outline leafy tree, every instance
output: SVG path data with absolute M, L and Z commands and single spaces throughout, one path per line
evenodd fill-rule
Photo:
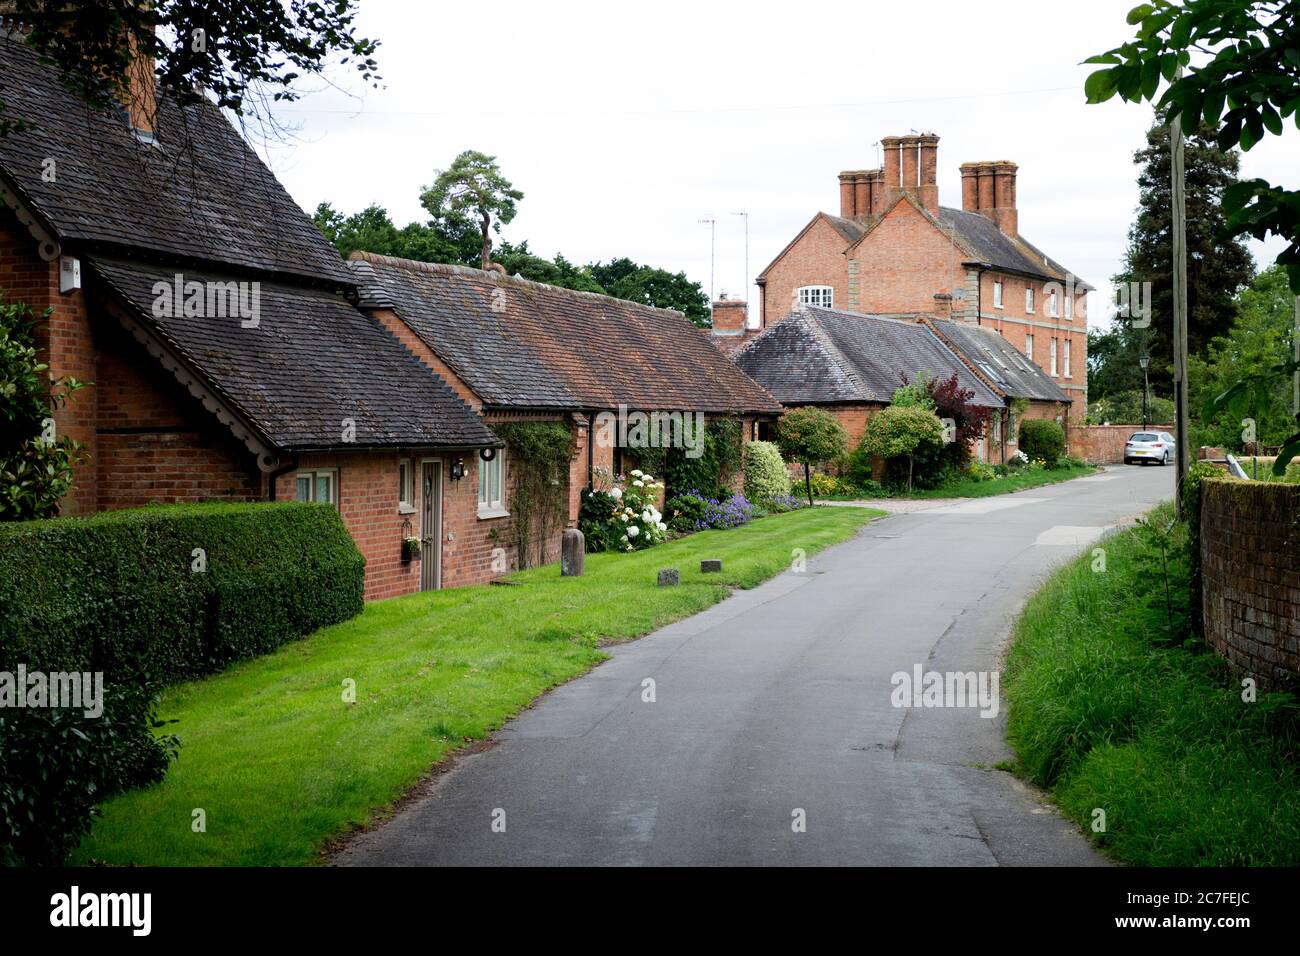
M 707 328 L 711 325 L 709 297 L 699 284 L 688 279 L 684 272 L 671 273 L 666 270 L 637 264 L 625 257 L 613 260 L 607 264 L 595 263 L 589 267 L 592 276 L 609 295 L 652 306 L 680 311 L 697 326 Z
M 1114 393 L 1088 404 L 1087 424 L 1141 424 L 1143 410 L 1141 389 Z M 1147 404 L 1147 423 L 1151 425 L 1173 423 L 1175 415 L 1175 406 L 1172 399 L 1150 394 Z
M 54 4 L 46 0 L 15 0 L 7 5 L 6 17 L 31 27 L 25 42 L 58 68 L 68 88 L 94 106 L 102 108 L 130 97 L 133 77 L 151 61 L 158 89 L 182 103 L 194 103 L 205 97 L 240 116 L 259 112 L 262 100 L 291 101 L 298 98 L 294 83 L 304 76 L 320 75 L 336 53 L 371 84 L 378 84 L 375 42 L 356 35 L 357 4 L 351 0 L 322 3 L 311 0 L 214 0 L 197 4 L 191 0 L 68 0 Z M 32 117 L 0 117 L 0 136 L 19 128 Z
M 70 489 L 82 447 L 70 438 L 54 434 L 53 415 L 82 384 L 73 377 L 50 379 L 47 365 L 38 361 L 35 339 L 36 319 L 26 304 L 0 302 L 0 520 L 12 521 L 54 516 L 59 502 Z
M 1089 329 L 1087 353 L 1088 377 L 1088 392 L 1090 399 L 1102 400 L 1118 395 L 1142 391 L 1143 377 L 1138 357 L 1149 345 L 1150 329 L 1137 329 L 1123 321 L 1116 321 L 1107 329 Z
M 1088 77 L 1084 89 L 1090 103 L 1099 103 L 1118 95 L 1127 102 L 1150 101 L 1170 118 L 1179 116 L 1184 129 L 1216 128 L 1217 147 L 1225 151 L 1238 146 L 1247 152 L 1268 133 L 1280 137 L 1286 117 L 1300 116 L 1300 3 L 1288 0 L 1155 0 L 1133 7 L 1126 20 L 1138 29 L 1134 38 L 1085 62 L 1103 66 Z M 1290 243 L 1278 259 L 1288 270 L 1292 291 L 1300 295 L 1300 193 L 1257 179 L 1234 184 L 1224 195 L 1227 237 L 1280 235 Z M 1187 70 L 1182 77 L 1176 75 L 1180 66 Z M 1192 50 L 1202 55 L 1192 63 Z
M 944 442 L 943 426 L 938 416 L 932 411 L 920 405 L 892 405 L 870 415 L 860 447 L 869 454 L 886 460 L 902 458 L 908 462 L 908 490 L 912 489 L 913 463 L 918 455 L 939 450 Z
M 1084 88 L 1090 103 L 1102 102 L 1117 94 L 1126 101 L 1151 101 L 1171 119 L 1178 116 L 1184 129 L 1217 128 L 1216 145 L 1224 151 L 1238 146 L 1247 152 L 1268 133 L 1279 137 L 1288 116 L 1300 125 L 1300 4 L 1292 0 L 1186 0 L 1180 5 L 1164 0 L 1134 6 L 1126 19 L 1138 29 L 1133 40 L 1087 61 L 1104 67 L 1089 75 Z M 1227 216 L 1222 235 L 1229 237 L 1279 235 L 1290 244 L 1276 260 L 1287 269 L 1291 291 L 1300 295 L 1300 192 L 1255 179 L 1233 184 L 1223 192 L 1223 208 Z M 1225 409 L 1234 414 L 1272 388 L 1274 380 L 1300 373 L 1300 360 L 1289 357 L 1262 372 L 1245 377 L 1205 405 L 1202 418 L 1212 419 Z M 1288 462 L 1300 452 L 1300 430 L 1295 430 L 1285 441 L 1273 467 L 1274 475 L 1284 475 Z M 1191 50 L 1203 55 L 1193 65 Z
M 788 410 L 776 424 L 776 442 L 783 457 L 789 460 L 800 462 L 804 465 L 806 491 L 810 506 L 814 503 L 811 486 L 811 465 L 833 460 L 844 454 L 847 442 L 847 437 L 843 427 L 833 414 L 817 407 L 810 406 Z
M 1185 147 L 1188 272 L 1188 354 L 1201 354 L 1212 337 L 1226 333 L 1235 313 L 1234 296 L 1253 279 L 1253 259 L 1239 240 L 1224 236 L 1225 217 L 1221 207 L 1223 193 L 1237 181 L 1238 154 L 1218 149 L 1212 130 L 1205 126 L 1187 137 Z M 1122 361 L 1131 361 L 1140 382 L 1137 354 L 1145 347 L 1152 357 L 1149 372 L 1153 390 L 1172 395 L 1173 381 L 1172 205 L 1169 126 L 1160 118 L 1147 134 L 1147 145 L 1133 155 L 1140 168 L 1138 179 L 1140 195 L 1137 217 L 1130 229 L 1124 267 L 1113 281 L 1118 285 L 1134 282 L 1151 282 L 1150 328 L 1128 328 L 1119 340 L 1126 346 Z
M 494 157 L 474 150 L 465 150 L 457 156 L 449 168 L 438 171 L 434 183 L 421 193 L 421 203 L 430 214 L 435 224 L 448 226 L 467 216 L 478 222 L 481 236 L 481 267 L 487 270 L 491 261 L 491 232 L 499 233 L 501 225 L 512 221 L 517 211 L 517 202 L 523 199 L 524 194 L 513 186 L 502 174 Z
M 1294 303 L 1283 268 L 1276 265 L 1260 273 L 1251 287 L 1241 292 L 1237 300 L 1237 317 L 1227 335 L 1213 340 L 1204 358 L 1189 358 L 1189 382 L 1195 386 L 1188 403 L 1195 413 L 1245 375 L 1258 377 L 1291 353 L 1294 332 Z M 1250 430 L 1242 418 L 1250 418 L 1256 440 L 1266 445 L 1281 445 L 1296 427 L 1292 416 L 1290 383 L 1283 377 L 1273 377 L 1247 395 L 1235 415 L 1222 408 L 1207 418 L 1196 418 L 1197 442 L 1235 450 L 1247 442 Z
M 934 378 L 927 372 L 920 372 L 913 381 L 909 382 L 908 377 L 905 373 L 901 374 L 902 385 L 894 390 L 891 399 L 891 405 L 899 407 L 920 407 L 935 412 L 936 405 L 930 394 L 930 387 Z
M 451 237 L 434 225 L 413 222 L 402 228 L 395 226 L 385 209 L 373 204 L 350 216 L 345 216 L 323 201 L 315 210 L 313 219 L 317 227 L 346 259 L 354 249 L 421 261 L 458 263 L 463 261 L 466 232 Z M 476 256 L 478 241 L 477 234 L 471 228 L 470 243 Z
M 504 242 L 492 257 L 503 266 L 509 274 L 564 288 L 600 293 L 606 292 L 592 276 L 589 267 L 577 267 L 562 255 L 557 255 L 554 261 L 532 254 L 526 241 L 517 246 Z

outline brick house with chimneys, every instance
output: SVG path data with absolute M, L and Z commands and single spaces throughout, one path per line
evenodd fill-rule
M 886 316 L 932 316 L 992 329 L 1017 348 L 1070 397 L 1071 420 L 1081 422 L 1086 409 L 1086 299 L 1091 287 L 1020 234 L 1017 201 L 1017 164 L 1007 161 L 962 163 L 962 208 L 941 206 L 937 183 L 938 135 L 886 136 L 881 142 L 884 165 L 879 169 L 845 171 L 839 174 L 840 215 L 818 212 L 756 279 L 760 289 L 759 328 L 781 321 L 795 303 Z

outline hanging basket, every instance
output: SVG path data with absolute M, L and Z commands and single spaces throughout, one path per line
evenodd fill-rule
M 411 537 L 405 537 L 402 542 L 401 552 L 402 562 L 407 563 L 420 560 L 421 556 L 421 543 L 419 538 Z

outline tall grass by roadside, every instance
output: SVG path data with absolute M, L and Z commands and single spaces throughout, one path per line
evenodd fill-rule
M 1028 603 L 1017 624 L 1006 670 L 1010 737 L 1026 776 L 1053 793 L 1065 813 L 1117 860 L 1134 865 L 1300 865 L 1300 707 L 1290 694 L 1260 694 L 1254 703 L 1244 701 L 1242 684 L 1188 627 L 1188 566 L 1183 525 L 1171 526 L 1172 508 L 1163 505 L 1148 516 L 1148 523 L 1101 541 L 1106 570 L 1098 571 L 1098 556 L 1090 552 L 1058 571 Z M 1094 832 L 1095 810 L 1104 811 L 1105 832 Z

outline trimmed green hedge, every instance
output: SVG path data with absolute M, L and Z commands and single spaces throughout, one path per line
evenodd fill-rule
M 261 654 L 321 627 L 353 617 L 363 609 L 364 560 L 333 507 L 301 502 L 162 506 L 100 513 L 92 516 L 0 524 L 0 670 L 24 663 L 30 670 L 104 670 L 110 681 L 129 673 L 149 681 L 171 682 L 213 672 L 236 660 Z M 194 570 L 196 548 L 205 551 L 206 571 Z

